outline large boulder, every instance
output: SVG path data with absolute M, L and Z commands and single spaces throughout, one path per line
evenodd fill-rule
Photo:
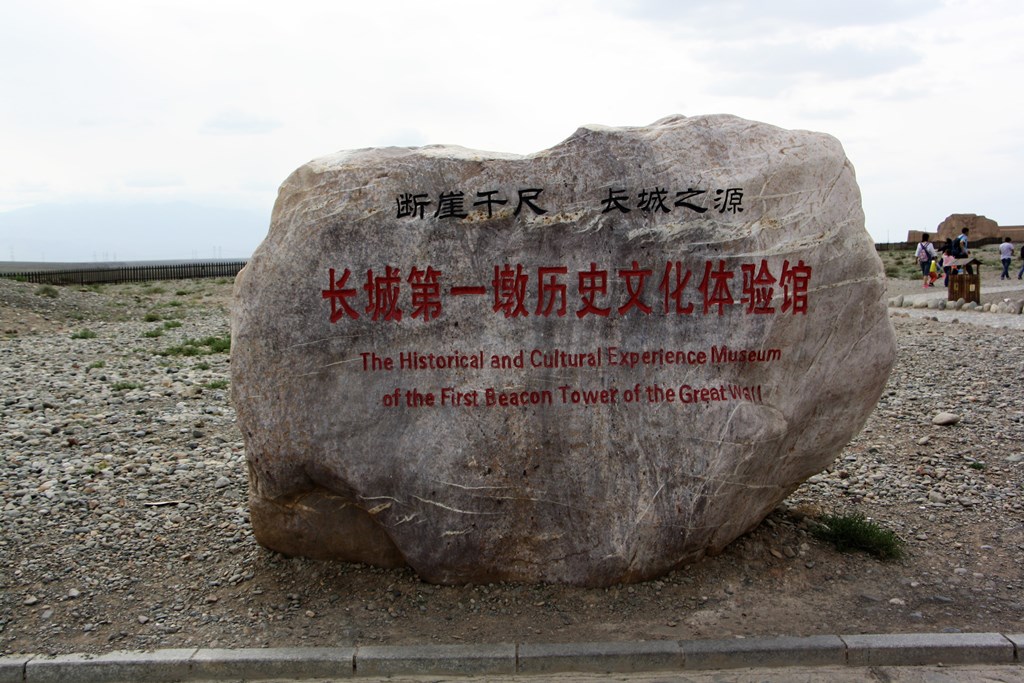
M 884 270 L 866 231 L 854 171 L 835 138 L 724 116 L 670 117 L 641 128 L 584 127 L 554 148 L 524 157 L 446 146 L 347 151 L 307 163 L 284 181 L 268 235 L 237 279 L 232 314 L 232 388 L 249 462 L 251 519 L 258 542 L 281 553 L 411 568 L 428 582 L 549 581 L 598 586 L 651 578 L 720 550 L 756 524 L 804 480 L 828 466 L 870 415 L 895 359 L 895 337 L 884 306 Z

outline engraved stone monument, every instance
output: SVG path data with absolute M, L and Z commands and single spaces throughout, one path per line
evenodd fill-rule
M 828 466 L 873 410 L 895 358 L 895 337 L 883 303 L 884 272 L 866 230 L 853 168 L 835 138 L 722 116 L 670 117 L 640 128 L 584 127 L 551 149 L 525 156 L 489 153 L 450 146 L 351 150 L 312 161 L 294 172 L 281 187 L 268 236 L 237 278 L 232 316 L 232 388 L 249 461 L 251 521 L 259 543 L 282 553 L 411 568 L 430 582 L 548 581 L 597 586 L 647 579 L 716 552 L 757 524 L 802 481 Z

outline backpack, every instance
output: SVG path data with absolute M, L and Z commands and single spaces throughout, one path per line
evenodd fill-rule
M 917 251 L 917 258 L 919 263 L 925 263 L 932 259 L 928 249 L 928 243 L 923 242 L 918 244 Z

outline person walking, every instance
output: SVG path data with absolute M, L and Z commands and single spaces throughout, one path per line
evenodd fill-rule
M 930 279 L 931 264 L 933 259 L 937 256 L 934 246 L 930 243 L 928 233 L 923 233 L 921 241 L 918 245 L 914 255 L 920 266 L 923 277 L 923 287 L 934 286 Z
M 1010 279 L 1009 270 L 1013 255 L 1014 249 L 1011 239 L 1008 235 L 999 246 L 1000 255 L 1002 266 L 1002 272 L 999 280 L 1006 280 Z
M 1018 274 L 1019 281 L 1024 275 L 1024 244 L 1022 244 L 1020 251 L 1020 257 L 1022 262 L 1022 266 Z
M 943 259 L 944 284 L 948 289 L 949 283 L 949 278 L 953 273 L 955 257 L 951 248 L 944 252 Z
M 957 258 L 969 258 L 970 254 L 968 246 L 968 242 L 969 228 L 964 227 L 961 231 L 961 235 L 957 239 L 955 243 L 955 248 L 958 253 Z M 973 268 L 969 263 L 965 267 L 967 274 L 972 275 L 973 273 Z

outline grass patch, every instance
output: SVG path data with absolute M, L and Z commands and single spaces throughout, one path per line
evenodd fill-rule
M 975 461 L 969 463 L 969 467 L 976 470 L 984 470 L 986 467 L 985 463 Z
M 142 293 L 148 295 L 165 293 L 166 291 L 164 288 L 157 286 L 150 285 L 152 286 L 147 286 L 142 289 Z
M 185 290 L 177 290 L 175 293 L 176 296 L 185 296 L 189 294 L 189 292 Z
M 852 513 L 848 514 L 826 514 L 817 519 L 812 531 L 815 537 L 833 544 L 840 552 L 859 551 L 866 552 L 883 560 L 898 559 L 904 555 L 904 542 L 893 532 L 868 519 L 862 513 Z
M 203 386 L 208 389 L 226 389 L 229 385 L 228 380 L 218 379 L 219 380 L 214 380 L 204 383 Z
M 145 322 L 156 322 L 162 319 L 159 313 L 153 312 L 149 312 L 145 314 L 144 319 Z
M 166 356 L 198 356 L 226 352 L 230 351 L 230 336 L 216 337 L 211 336 L 201 340 L 187 339 L 180 345 L 170 347 L 159 352 L 159 355 Z
M 87 328 L 72 333 L 71 338 L 74 339 L 91 339 L 97 337 L 97 333 Z
M 50 298 L 56 298 L 59 296 L 59 292 L 57 288 L 51 285 L 43 285 L 36 289 L 35 294 L 39 296 Z
M 203 361 L 196 364 L 194 367 L 199 370 L 209 370 L 211 366 L 208 362 Z
M 903 250 L 899 251 L 880 252 L 886 277 L 894 279 L 921 279 L 921 275 L 920 268 L 914 256 L 914 250 Z
M 164 332 L 164 328 L 154 328 L 156 329 L 149 330 L 143 333 L 143 337 L 148 338 L 156 338 L 162 336 Z
M 163 327 L 166 331 L 167 330 L 178 328 L 182 326 L 182 322 L 175 320 L 172 320 L 164 322 Z
M 140 383 L 131 381 L 119 381 L 111 384 L 113 391 L 124 391 L 138 389 L 142 386 Z
M 88 365 L 88 369 L 98 369 L 106 367 L 105 361 L 99 360 L 101 361 L 94 361 Z

